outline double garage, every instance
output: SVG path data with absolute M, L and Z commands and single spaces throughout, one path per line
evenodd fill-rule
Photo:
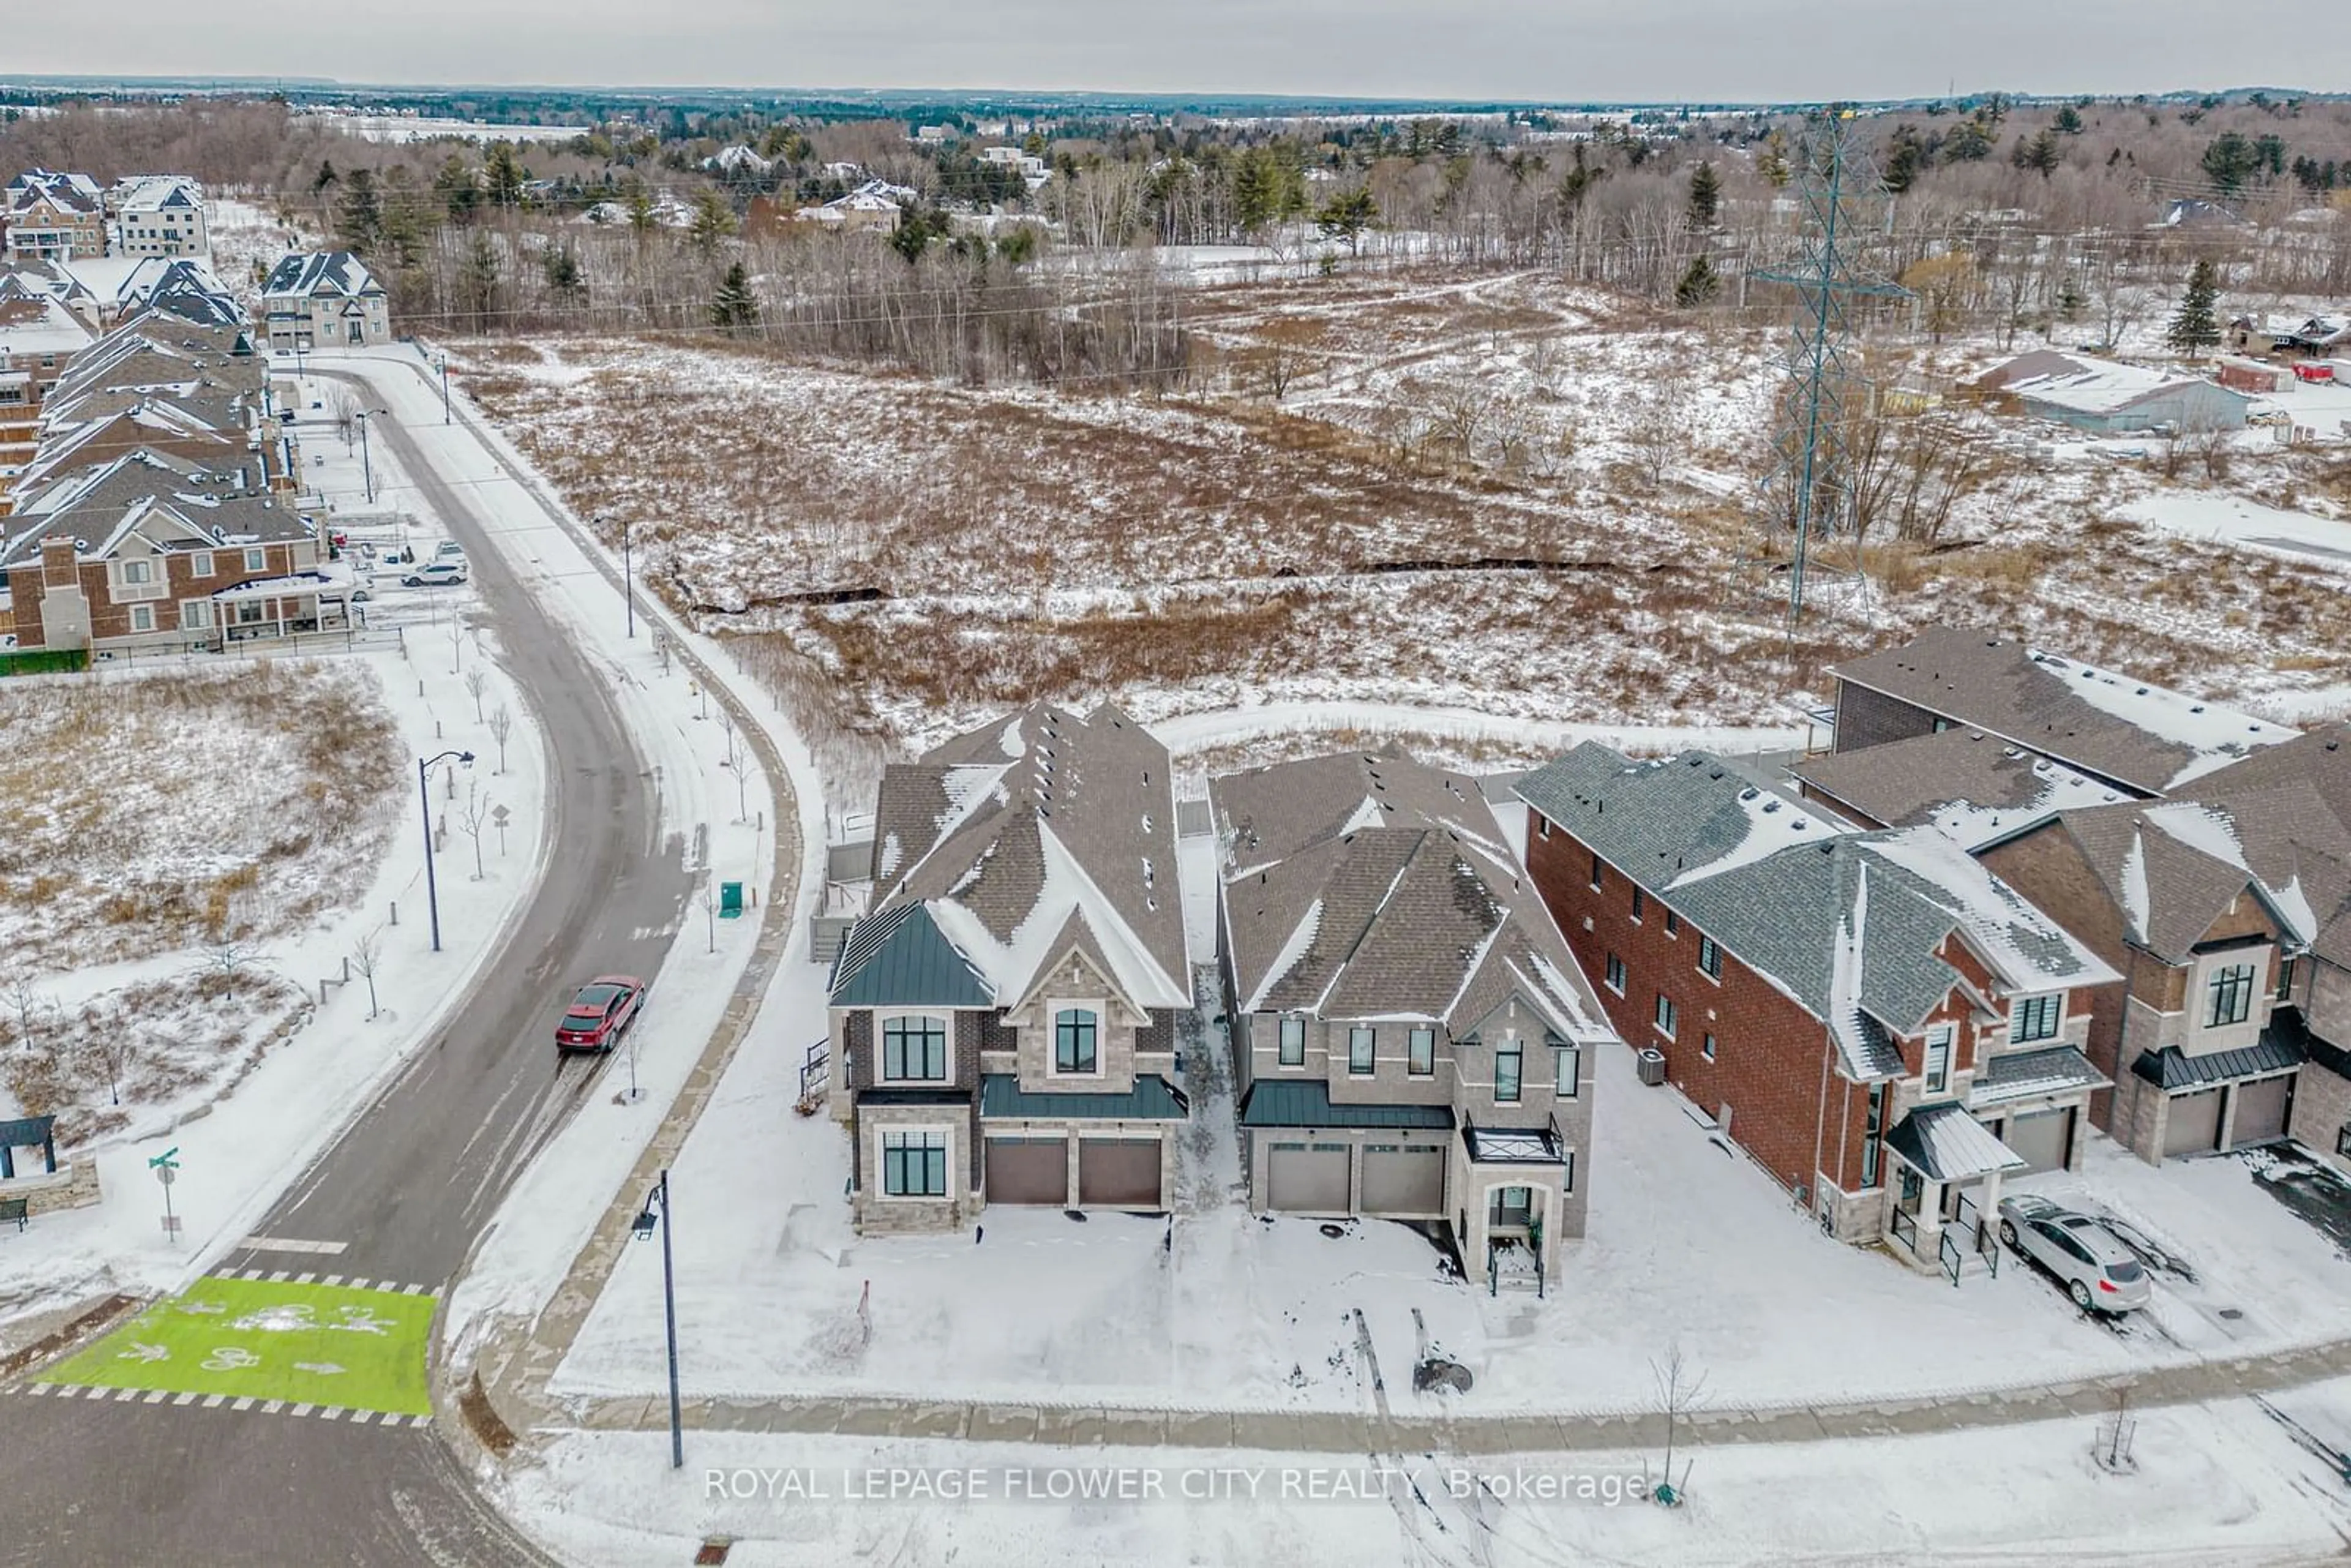
M 2227 1125 L 2229 1147 L 2237 1147 L 2278 1139 L 2286 1135 L 2294 1075 L 2288 1073 L 2169 1096 L 2162 1146 L 2166 1156 L 2210 1152 L 2220 1146 L 2222 1127 Z
M 1079 1135 L 1075 1139 L 1077 1153 L 1073 1199 L 1070 1135 L 1063 1134 L 990 1134 L 984 1141 L 984 1189 L 987 1203 L 1113 1208 L 1151 1211 L 1164 1210 L 1164 1138 L 1151 1134 Z
M 1442 1217 L 1445 1207 L 1446 1144 L 1342 1140 L 1326 1135 L 1292 1134 L 1266 1140 L 1264 1190 L 1270 1210 L 1307 1215 L 1341 1216 L 1355 1213 L 1412 1217 Z M 1360 1202 L 1353 1200 L 1360 1150 Z

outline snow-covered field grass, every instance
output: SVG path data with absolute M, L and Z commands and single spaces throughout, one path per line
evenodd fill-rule
M 1866 586 L 1855 587 L 1844 544 L 1821 552 L 1808 618 L 1790 658 L 1783 608 L 1755 569 L 1751 496 L 1772 394 L 1776 328 L 1722 321 L 1698 327 L 1542 277 L 1380 276 L 1207 287 L 1188 317 L 1201 368 L 1181 394 L 961 387 L 782 361 L 754 347 L 602 340 L 479 343 L 462 350 L 462 382 L 584 514 L 632 524 L 640 568 L 705 630 L 773 637 L 814 658 L 834 687 L 840 721 L 893 746 L 922 746 L 1026 699 L 1120 700 L 1144 719 L 1243 703 L 1342 699 L 1462 706 L 1523 718 L 1727 726 L 1787 721 L 1787 697 L 1821 691 L 1821 664 L 1936 622 L 1985 621 L 2088 658 L 2258 708 L 2343 681 L 2351 626 L 2337 560 L 2207 538 L 2152 520 L 2148 499 L 2260 493 L 2319 529 L 2336 528 L 2326 452 L 2242 451 L 2225 482 L 2114 461 L 1978 411 L 1986 446 L 1937 540 L 1873 547 Z M 1880 374 L 1902 385 L 1949 386 L 2000 357 L 1992 342 L 1896 339 L 1871 350 Z
M 392 823 L 392 786 L 398 779 L 396 734 L 374 672 L 362 662 L 256 659 L 213 666 L 144 670 L 120 677 L 39 677 L 0 684 L 0 728 L 11 742 L 0 762 L 0 943 L 11 955 L 12 978 L 148 956 L 167 949 L 239 939 L 256 942 L 300 926 L 350 898 L 371 876 Z

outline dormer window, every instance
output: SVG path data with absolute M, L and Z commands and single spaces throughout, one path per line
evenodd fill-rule
M 1061 1009 L 1055 1015 L 1055 1071 L 1069 1074 L 1092 1074 L 1098 1071 L 1098 1014 L 1088 1008 Z
M 2060 992 L 2013 998 L 2011 1009 L 2011 1043 L 2022 1044 L 2054 1039 L 2058 1033 L 2062 1018 L 2063 997 Z

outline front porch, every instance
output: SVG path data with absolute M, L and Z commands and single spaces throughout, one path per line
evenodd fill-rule
M 1552 1128 L 1491 1128 L 1465 1123 L 1461 1130 L 1455 1179 L 1455 1236 L 1468 1279 L 1496 1292 L 1504 1281 L 1532 1286 L 1540 1297 L 1557 1276 L 1561 1252 L 1560 1217 L 1573 1181 L 1573 1158 Z
M 1997 1218 L 2003 1176 L 2027 1168 L 2027 1162 L 1956 1101 L 1917 1107 L 1886 1134 L 1886 1146 L 1894 1162 L 1895 1190 L 1886 1217 L 1886 1239 L 1891 1250 L 1919 1270 L 1945 1273 L 1956 1286 L 1968 1273 L 1998 1271 Z

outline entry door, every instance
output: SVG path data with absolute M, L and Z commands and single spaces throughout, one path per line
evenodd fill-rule
M 2294 1076 L 2289 1074 L 2237 1086 L 2231 1139 L 2232 1146 L 2280 1139 L 2286 1134 Z
M 2217 1088 L 2173 1098 L 2169 1103 L 2164 1152 L 2167 1156 L 2211 1151 L 2218 1145 L 2222 1091 Z
M 2074 1129 L 2074 1108 L 2065 1108 L 2020 1114 L 2011 1119 L 2003 1137 L 2010 1149 L 2027 1162 L 2026 1175 L 2065 1168 Z

